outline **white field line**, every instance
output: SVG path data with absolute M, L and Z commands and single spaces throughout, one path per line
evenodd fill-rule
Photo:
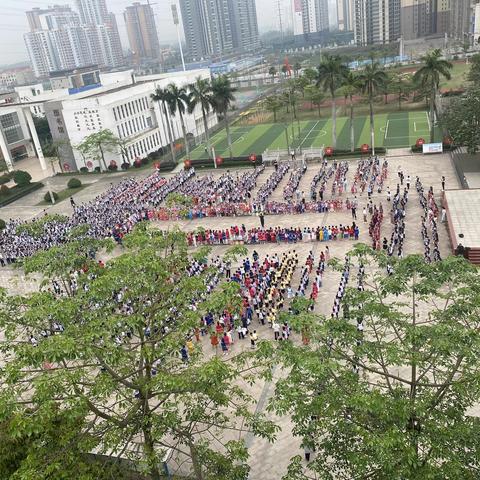
M 386 123 L 385 131 L 384 140 L 386 140 L 388 135 L 389 124 L 390 120 L 387 120 L 387 125 Z
M 305 142 L 309 136 L 314 130 L 317 126 L 320 121 L 317 121 L 310 131 L 309 131 L 307 135 L 306 135 L 301 143 L 298 148 L 301 148 L 302 146 Z

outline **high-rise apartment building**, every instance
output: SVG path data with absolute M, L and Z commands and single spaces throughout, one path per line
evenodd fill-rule
M 229 9 L 233 43 L 234 48 L 238 50 L 251 52 L 259 48 L 259 37 L 257 16 L 255 0 L 229 0 Z
M 82 24 L 100 25 L 109 23 L 109 13 L 106 4 L 106 0 L 75 0 L 76 9 L 79 13 L 81 20 Z
M 339 30 L 344 31 L 352 31 L 353 29 L 354 17 L 353 12 L 354 14 L 354 9 L 353 0 L 337 0 L 338 27 Z
M 123 56 L 117 27 L 114 16 L 108 12 L 104 18 L 104 23 L 86 23 L 93 17 L 84 16 L 91 10 L 86 10 L 84 6 L 104 5 L 104 0 L 77 0 L 77 7 L 82 7 L 84 14 L 80 14 L 65 6 L 56 6 L 45 9 L 34 9 L 26 13 L 31 31 L 25 34 L 24 38 L 34 73 L 37 77 L 48 76 L 49 72 L 60 70 L 76 68 L 94 64 L 101 66 L 116 67 L 123 64 Z
M 430 35 L 435 33 L 436 17 L 436 1 L 432 0 L 402 0 L 401 17 L 401 32 L 404 39 L 409 40 Z
M 136 64 L 140 64 L 144 59 L 158 59 L 160 50 L 157 31 L 155 23 L 153 8 L 148 4 L 141 4 L 137 2 L 132 5 L 127 7 L 124 13 L 124 17 L 130 46 L 133 57 Z
M 294 35 L 302 35 L 329 30 L 329 19 L 328 0 L 292 0 L 293 22 Z
M 384 44 L 397 41 L 401 34 L 400 14 L 401 0 L 355 0 L 354 21 L 354 36 L 355 42 L 359 45 Z
M 457 40 L 471 41 L 471 37 L 474 32 L 475 12 L 477 0 L 457 0 L 451 2 L 451 6 L 450 19 L 449 23 L 450 27 L 449 35 L 454 38 L 459 39 Z
M 233 41 L 228 4 L 228 0 L 181 0 L 180 4 L 187 47 L 191 57 L 197 59 L 231 52 L 233 49 Z
M 242 50 L 250 50 L 258 47 L 258 29 L 256 9 L 254 0 L 180 0 L 180 4 L 187 47 L 192 58 L 197 59 L 229 53 L 235 49 Z

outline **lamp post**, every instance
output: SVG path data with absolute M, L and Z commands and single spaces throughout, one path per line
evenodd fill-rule
M 179 19 L 177 5 L 172 3 L 171 7 L 174 25 L 176 26 L 177 36 L 180 52 L 183 70 L 185 73 L 186 69 L 181 39 L 179 25 Z

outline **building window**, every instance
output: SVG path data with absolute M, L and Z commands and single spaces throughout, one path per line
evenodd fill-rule
M 53 110 L 53 113 L 55 117 L 59 117 L 60 115 L 60 114 L 59 110 Z

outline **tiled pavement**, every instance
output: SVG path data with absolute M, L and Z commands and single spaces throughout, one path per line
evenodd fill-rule
M 441 175 L 445 175 L 447 189 L 460 188 L 448 155 L 422 156 L 408 156 L 389 157 L 389 176 L 385 184 L 394 192 L 398 180 L 397 169 L 400 165 L 405 173 L 411 176 L 412 182 L 407 209 L 406 226 L 405 254 L 416 253 L 424 254 L 420 230 L 421 226 L 420 220 L 421 212 L 419 200 L 415 187 L 415 176 L 419 176 L 425 188 L 433 186 L 437 199 L 439 199 Z M 274 444 L 246 435 L 246 439 L 250 449 L 252 470 L 250 478 L 254 480 L 279 480 L 285 472 L 290 458 L 300 453 L 300 439 L 291 437 L 291 421 L 287 416 L 280 418 L 270 416 L 283 428 Z M 302 227 L 306 226 L 350 224 L 352 220 L 349 211 L 331 213 L 277 216 L 266 216 L 266 226 Z M 205 228 L 226 228 L 232 225 L 243 223 L 248 227 L 259 226 L 259 219 L 251 216 L 234 218 L 206 218 L 199 220 L 155 223 L 160 228 L 168 228 L 177 225 L 185 231 L 191 231 L 201 226 Z M 314 252 L 316 264 L 318 262 L 320 251 L 324 250 L 325 244 L 303 242 L 294 245 L 270 245 L 248 246 L 249 253 L 256 249 L 260 255 L 279 253 L 295 248 L 299 254 L 300 262 L 304 263 L 310 249 Z M 329 315 L 338 285 L 339 274 L 327 269 L 317 303 L 317 312 Z M 263 412 L 275 386 L 259 381 L 251 390 L 255 398 L 259 399 L 257 409 Z M 99 179 L 96 183 L 83 190 L 76 198 L 77 202 L 88 200 L 107 188 L 113 177 L 107 176 Z M 386 215 L 381 232 L 382 236 L 390 237 L 391 229 L 385 190 L 382 194 L 373 194 L 374 204 L 382 204 Z M 361 229 L 360 241 L 370 243 L 368 232 L 368 224 L 364 224 L 361 218 L 361 211 L 366 202 L 367 194 L 359 195 L 358 223 Z M 352 245 L 351 241 L 338 240 L 329 243 L 331 255 L 342 258 Z M 310 164 L 307 172 L 301 181 L 299 188 L 308 194 L 311 179 L 319 169 L 319 164 Z M 448 255 L 451 250 L 446 227 L 442 224 L 439 228 L 440 248 L 442 256 Z M 10 269 L 0 269 L 0 286 L 7 286 L 14 275 Z M 70 205 L 68 201 L 50 209 L 54 211 L 70 213 Z M 261 338 L 273 338 L 273 334 L 267 327 L 259 326 L 258 330 Z M 232 349 L 233 353 L 249 346 L 247 340 L 236 342 Z M 16 286 L 21 292 L 29 289 L 29 283 L 20 277 Z M 351 186 L 356 165 L 356 161 L 351 161 L 348 179 Z M 283 180 L 274 195 L 276 199 L 280 199 L 286 180 Z M 267 178 L 271 170 L 267 170 L 258 180 L 257 187 Z M 214 254 L 224 252 L 227 247 L 214 247 Z M 277 368 L 274 373 L 275 378 L 286 373 Z M 206 349 L 212 353 L 208 340 L 204 339 Z M 298 285 L 298 271 L 292 283 Z M 12 216 L 21 211 L 12 207 Z M 115 181 L 120 181 L 119 177 L 115 176 Z M 31 207 L 31 213 L 36 211 Z M 5 217 L 0 211 L 0 216 Z

